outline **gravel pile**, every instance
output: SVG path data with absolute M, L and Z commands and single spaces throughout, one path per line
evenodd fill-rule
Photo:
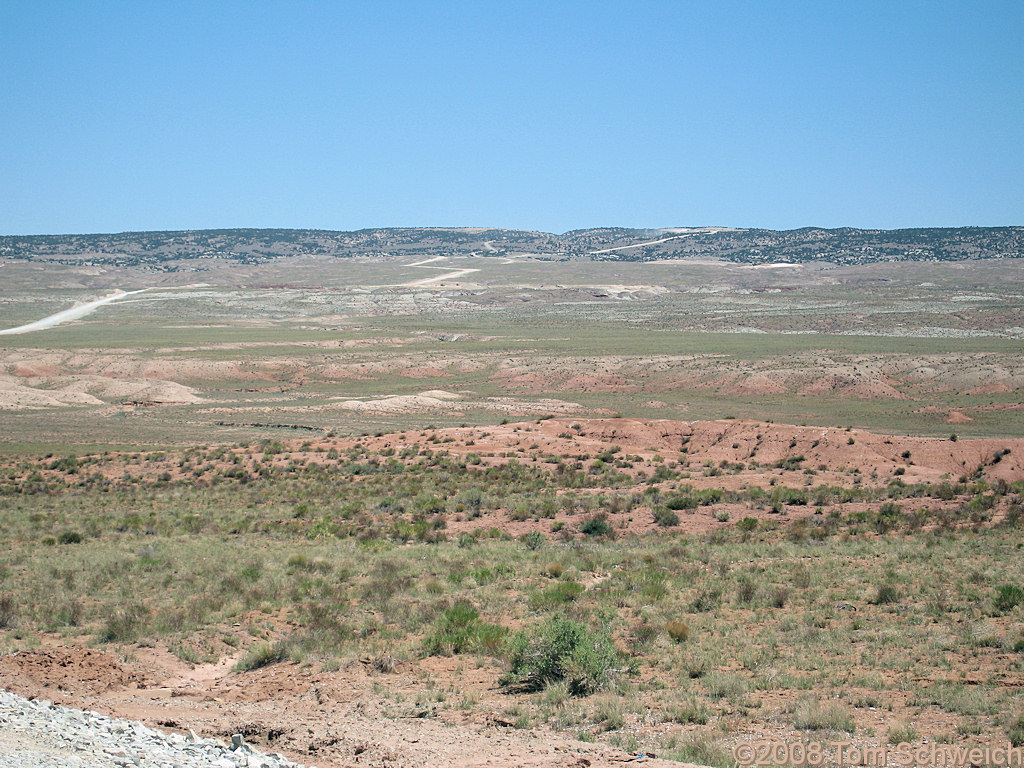
M 0 690 L 0 768 L 220 768 L 303 768 L 278 754 L 264 755 L 247 746 L 240 735 L 233 736 L 231 745 L 197 737 L 190 732 L 188 736 L 155 730 L 140 723 L 103 716 L 96 713 L 57 706 L 47 701 L 31 700 Z

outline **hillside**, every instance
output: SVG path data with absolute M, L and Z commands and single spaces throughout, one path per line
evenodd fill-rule
M 343 437 L 320 435 L 159 451 L 67 453 L 0 458 L 0 484 L 5 540 L 0 565 L 0 688 L 54 702 L 226 742 L 238 733 L 257 750 L 328 768 L 508 768 L 733 767 L 755 742 L 825 743 L 821 765 L 841 765 L 838 741 L 862 751 L 895 744 L 1001 747 L 1024 742 L 1021 530 L 1024 523 L 1024 438 L 952 440 L 750 420 L 580 419 L 573 417 Z M 27 712 L 38 732 L 49 709 Z
M 1020 258 L 1024 253 L 1024 227 L 981 227 L 879 230 L 806 228 L 784 231 L 703 227 L 699 228 L 646 229 L 600 228 L 570 231 L 561 235 L 519 230 L 475 228 L 404 228 L 368 229 L 351 232 L 295 229 L 236 229 L 105 234 L 0 236 L 0 258 L 83 265 L 142 266 L 158 271 L 177 271 L 185 264 L 205 260 L 227 260 L 243 264 L 258 264 L 284 257 L 302 255 L 389 260 L 445 256 L 530 257 L 552 260 L 644 261 L 692 258 L 722 260 L 749 264 L 819 261 L 850 265 L 894 261 L 943 261 L 997 258 Z

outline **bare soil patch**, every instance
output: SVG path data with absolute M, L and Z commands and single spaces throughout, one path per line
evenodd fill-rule
M 403 664 L 391 675 L 374 670 L 371 660 L 354 661 L 331 673 L 287 663 L 244 674 L 232 672 L 229 664 L 190 666 L 163 649 L 140 649 L 135 667 L 144 667 L 145 673 L 134 672 L 108 652 L 75 646 L 61 645 L 0 658 L 0 687 L 27 696 L 47 699 L 59 704 L 96 710 L 178 732 L 227 739 L 237 732 L 265 751 L 281 752 L 300 762 L 332 768 L 422 766 L 528 766 L 532 768 L 571 766 L 602 768 L 632 764 L 669 768 L 686 764 L 636 756 L 601 744 L 589 744 L 552 733 L 515 730 L 505 714 L 506 698 L 493 687 L 494 670 L 474 669 L 455 659 L 427 659 L 416 665 Z M 414 703 L 425 677 L 458 684 L 480 698 L 471 715 L 439 715 Z

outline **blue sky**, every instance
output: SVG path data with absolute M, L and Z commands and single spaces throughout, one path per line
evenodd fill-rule
M 590 226 L 896 227 L 1024 224 L 1024 2 L 786 2 L 387 2 L 59 2 L 7 0 L 0 30 L 0 233 L 17 234 L 237 227 L 497 226 L 560 232 Z

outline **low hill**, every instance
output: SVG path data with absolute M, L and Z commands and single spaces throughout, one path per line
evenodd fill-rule
M 0 236 L 0 259 L 117 266 L 145 266 L 161 271 L 177 271 L 180 262 L 199 260 L 227 260 L 243 264 L 256 264 L 291 256 L 311 255 L 340 258 L 366 258 L 388 260 L 444 256 L 529 257 L 552 260 L 644 261 L 687 258 L 712 259 L 754 264 L 821 261 L 847 265 L 889 261 L 948 261 L 969 259 L 1020 258 L 1024 253 L 1024 227 L 977 227 L 882 230 L 805 228 L 785 231 L 712 227 L 658 229 L 596 228 L 557 234 L 518 230 L 475 228 L 400 228 L 368 229 L 351 232 L 302 229 L 236 229 L 105 234 Z

